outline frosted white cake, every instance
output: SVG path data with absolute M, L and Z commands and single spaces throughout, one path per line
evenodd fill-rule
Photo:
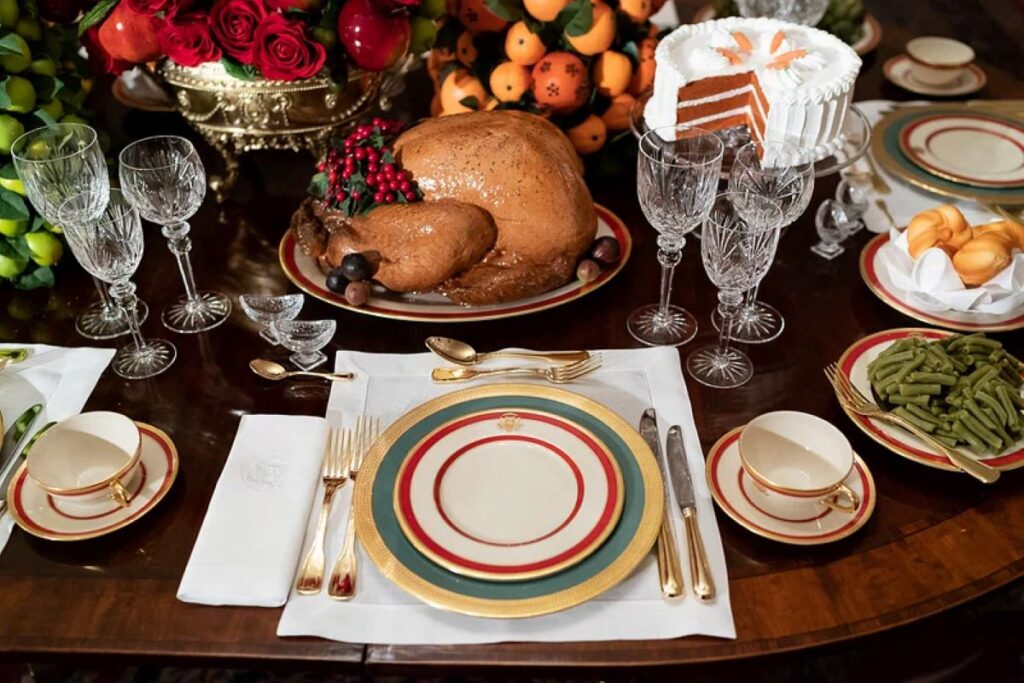
M 827 157 L 843 144 L 842 130 L 862 60 L 853 49 L 829 33 L 817 29 L 771 19 L 735 17 L 682 26 L 661 41 L 655 53 L 656 69 L 653 94 L 645 109 L 646 124 L 652 128 L 684 123 L 714 131 L 746 124 L 754 139 L 770 142 L 788 142 L 810 152 L 816 160 Z

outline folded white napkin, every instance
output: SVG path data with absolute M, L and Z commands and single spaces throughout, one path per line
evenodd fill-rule
M 882 210 L 874 203 L 877 198 L 883 199 L 898 227 L 902 228 L 918 213 L 941 204 L 953 204 L 963 213 L 969 224 L 975 225 L 1000 219 L 976 203 L 944 197 L 916 188 L 905 181 L 888 173 L 877 162 L 873 165 L 887 182 L 891 190 L 890 194 L 876 195 L 868 184 L 858 184 L 868 192 L 869 203 L 862 219 L 868 229 L 872 232 L 881 234 L 890 230 L 893 226 Z M 855 103 L 873 125 L 881 119 L 883 112 L 894 104 L 891 100 L 869 100 Z M 868 162 L 862 159 L 851 166 L 849 170 L 863 172 L 869 170 Z
M 878 258 L 895 286 L 907 292 L 909 302 L 927 310 L 938 311 L 950 310 L 1003 315 L 1012 313 L 1024 307 L 1024 253 L 1016 250 L 1010 265 L 984 284 L 974 287 L 964 286 L 947 252 L 934 247 L 925 251 L 916 261 L 909 255 L 906 231 L 891 230 L 889 241 L 879 249 Z
M 274 415 L 243 415 L 233 446 L 219 479 L 176 596 L 182 601 L 212 605 L 279 606 L 285 604 L 299 559 L 307 518 L 318 482 L 328 431 L 328 421 L 318 417 Z
M 0 374 L 0 411 L 8 426 L 29 407 L 39 402 L 45 407 L 32 426 L 32 432 L 48 422 L 61 420 L 79 413 L 114 354 L 114 350 L 99 348 L 72 348 L 33 344 L 0 344 L 0 348 L 26 348 L 30 352 L 26 360 L 6 367 Z M 14 523 L 9 513 L 0 516 L 0 551 L 7 544 Z M 20 465 L 20 461 L 14 461 L 0 473 L 1 482 L 9 469 Z

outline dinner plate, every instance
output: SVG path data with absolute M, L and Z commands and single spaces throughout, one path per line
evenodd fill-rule
M 860 270 L 861 276 L 868 288 L 880 299 L 891 307 L 910 317 L 922 322 L 960 331 L 973 332 L 994 332 L 1014 330 L 1024 328 L 1024 313 L 1016 312 L 1008 314 L 972 313 L 952 310 L 942 311 L 926 311 L 910 300 L 909 293 L 893 284 L 879 254 L 881 249 L 889 240 L 889 234 L 881 234 L 870 240 L 861 251 L 860 262 Z
M 511 618 L 534 616 L 566 609 L 597 596 L 627 577 L 652 547 L 659 531 L 664 502 L 663 483 L 654 456 L 636 431 L 613 411 L 590 399 L 555 387 L 515 384 L 498 384 L 475 387 L 447 394 L 418 406 L 392 424 L 368 452 L 355 483 L 354 499 L 357 533 L 367 554 L 382 573 L 402 589 L 435 607 L 477 616 Z M 622 474 L 623 500 L 619 521 L 600 545 L 577 563 L 546 576 L 514 581 L 494 581 L 455 573 L 421 552 L 407 537 L 396 514 L 395 495 L 399 475 L 419 446 L 448 427 L 474 416 L 493 427 L 515 421 L 512 414 L 520 418 L 530 415 L 549 415 L 602 443 Z
M 571 420 L 557 414 L 519 409 L 503 413 L 490 410 L 464 416 L 437 429 L 415 447 L 399 470 L 394 500 L 395 512 L 407 539 L 424 555 L 455 573 L 498 581 L 520 580 L 548 575 L 574 565 L 596 550 L 616 527 L 624 500 L 621 470 L 605 444 Z
M 872 396 L 869 378 L 867 365 L 887 348 L 899 340 L 916 334 L 927 339 L 938 339 L 949 336 L 951 332 L 928 328 L 900 328 L 880 332 L 870 335 L 853 344 L 841 357 L 838 363 L 840 369 L 865 396 Z M 961 471 L 945 456 L 925 444 L 912 434 L 900 427 L 878 420 L 866 418 L 843 408 L 851 420 L 871 438 L 889 450 L 913 461 L 935 468 L 959 472 Z M 1009 470 L 1024 466 L 1024 438 L 1001 454 L 970 455 L 999 470 Z
M 507 318 L 541 311 L 570 302 L 601 287 L 618 274 L 629 258 L 633 246 L 630 232 L 621 219 L 603 206 L 595 205 L 598 218 L 597 237 L 614 236 L 620 244 L 620 257 L 618 262 L 602 269 L 596 279 L 587 283 L 575 279 L 564 285 L 537 296 L 496 304 L 473 306 L 461 306 L 436 293 L 418 294 L 402 294 L 389 291 L 379 286 L 374 286 L 368 301 L 360 306 L 350 306 L 342 295 L 331 291 L 326 286 L 326 276 L 316 260 L 302 253 L 290 229 L 286 232 L 279 245 L 279 259 L 286 276 L 300 289 L 310 295 L 336 306 L 361 313 L 385 318 L 429 322 L 465 322 Z
M 965 67 L 960 77 L 948 84 L 939 86 L 925 83 L 916 78 L 913 72 L 914 64 L 908 55 L 903 54 L 891 57 L 883 65 L 883 75 L 890 81 L 901 88 L 918 94 L 931 96 L 950 97 L 961 96 L 979 91 L 987 84 L 987 76 L 984 70 L 976 64 L 971 64 Z
M 134 522 L 147 513 L 163 499 L 176 478 L 179 463 L 176 449 L 168 434 L 148 424 L 136 422 L 142 435 L 140 467 L 127 488 L 134 494 L 130 504 L 123 508 L 111 501 L 104 500 L 76 503 L 53 497 L 40 488 L 28 475 L 25 463 L 21 466 L 9 485 L 8 493 L 9 509 L 15 522 L 29 534 L 49 540 L 70 541 L 89 539 L 112 533 Z
M 983 187 L 1008 187 L 1024 185 L 1024 127 L 1020 123 L 977 113 L 940 113 L 919 118 L 903 128 L 900 138 L 900 148 L 907 158 L 925 170 L 952 181 Z
M 850 46 L 860 55 L 865 55 L 877 48 L 882 38 L 882 26 L 872 14 L 866 14 L 862 26 L 862 36 Z M 711 3 L 697 9 L 694 13 L 691 23 L 699 23 L 715 19 L 717 15 L 716 9 Z
M 906 155 L 901 147 L 901 139 L 905 130 L 918 121 L 938 115 L 962 115 L 977 112 L 964 106 L 952 105 L 932 105 L 928 106 L 896 109 L 882 116 L 874 128 L 871 141 L 871 153 L 880 166 L 897 178 L 934 194 L 988 204 L 1003 205 L 1015 205 L 1024 204 L 1024 186 L 996 187 L 982 187 L 952 180 L 937 175 L 921 167 Z M 986 113 L 985 117 L 1015 126 L 1014 119 Z
M 784 543 L 796 545 L 818 545 L 838 541 L 856 532 L 868 521 L 875 507 L 877 493 L 872 475 L 862 459 L 854 453 L 854 469 L 844 482 L 858 496 L 859 504 L 853 513 L 842 513 L 815 501 L 808 502 L 806 510 L 779 509 L 773 503 L 771 495 L 762 492 L 742 468 L 738 443 L 743 427 L 738 427 L 725 434 L 708 453 L 705 472 L 712 496 L 720 508 L 737 523 L 759 536 Z

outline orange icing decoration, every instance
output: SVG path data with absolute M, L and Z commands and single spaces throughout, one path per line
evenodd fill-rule
M 774 35 L 770 44 L 770 54 L 774 54 L 779 48 L 786 37 L 785 32 L 780 30 Z
M 793 61 L 807 55 L 806 50 L 800 49 L 796 49 L 782 54 L 777 57 L 770 63 L 766 66 L 773 69 L 780 70 L 787 68 Z
M 739 31 L 736 31 L 731 34 L 741 52 L 752 53 L 754 48 L 748 37 L 743 33 Z
M 743 58 L 735 52 L 726 48 L 719 47 L 715 48 L 717 52 L 729 61 L 731 65 L 738 65 L 743 63 Z

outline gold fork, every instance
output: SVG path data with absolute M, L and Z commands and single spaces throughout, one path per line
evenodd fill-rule
M 993 483 L 999 478 L 1000 472 L 942 443 L 920 428 L 896 414 L 884 410 L 867 398 L 833 362 L 824 371 L 831 384 L 840 403 L 845 409 L 862 416 L 889 422 L 908 430 L 932 448 L 943 454 L 962 471 L 985 483 Z
M 433 381 L 439 383 L 459 382 L 483 377 L 524 375 L 540 377 L 556 384 L 570 383 L 600 368 L 603 362 L 599 353 L 578 362 L 548 368 L 522 367 L 503 368 L 483 370 L 462 367 L 458 368 L 435 368 L 431 375 Z
M 334 495 L 348 478 L 348 466 L 351 455 L 351 431 L 331 428 L 322 466 L 322 478 L 324 485 L 324 493 L 321 508 L 313 541 L 300 570 L 296 585 L 297 592 L 304 595 L 315 594 L 321 590 L 325 569 L 325 552 L 324 548 L 327 524 Z
M 354 490 L 353 490 L 347 522 L 343 548 L 335 564 L 328 586 L 329 595 L 336 600 L 347 600 L 352 598 L 356 591 L 357 561 L 355 549 L 356 545 L 356 535 L 354 518 Z M 354 485 L 364 456 L 379 436 L 381 422 L 379 418 L 361 416 L 357 422 L 354 439 L 356 446 L 352 453 L 349 469 L 349 475 Z

